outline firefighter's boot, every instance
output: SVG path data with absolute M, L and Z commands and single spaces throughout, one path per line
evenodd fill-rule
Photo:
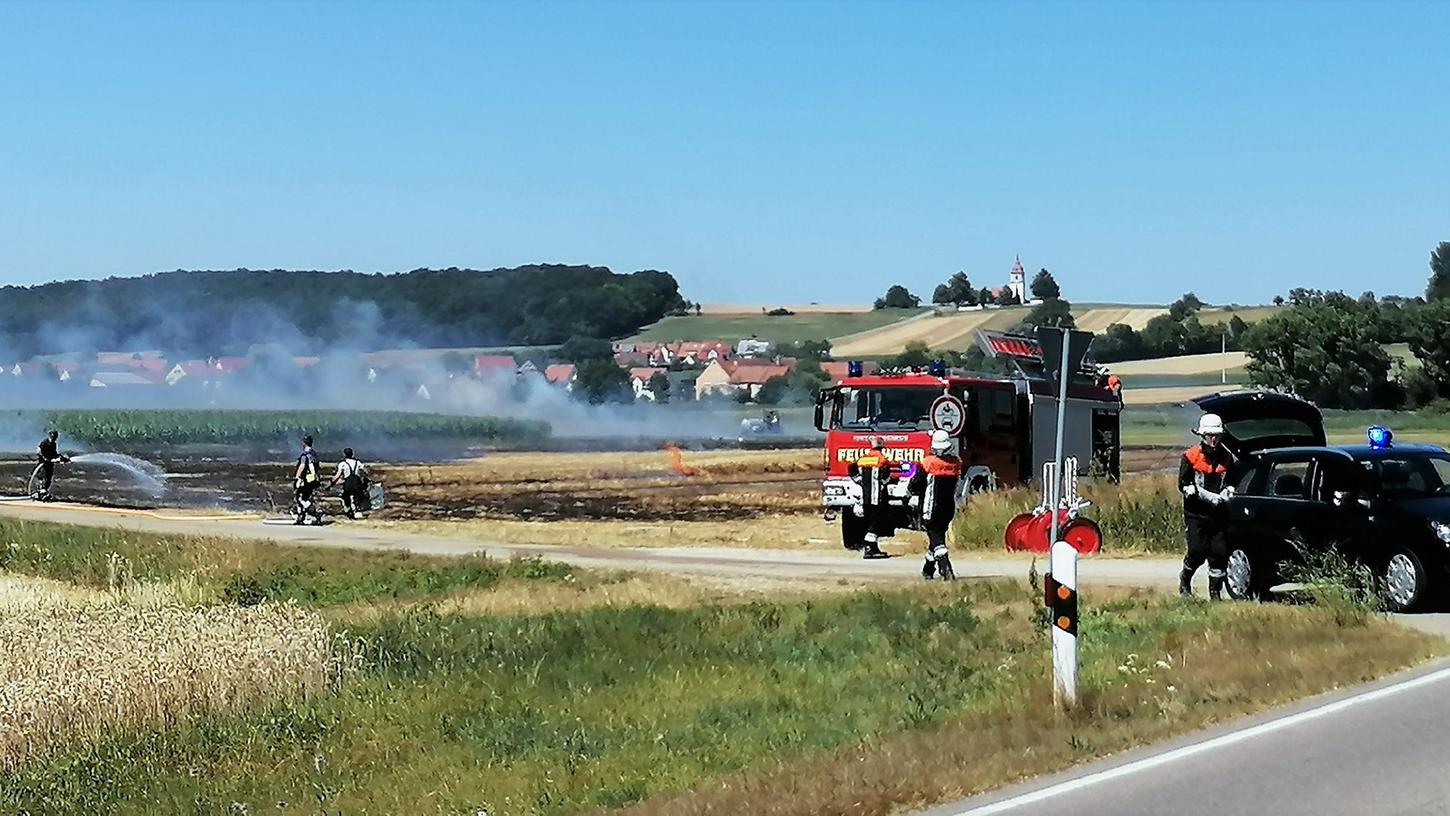
M 935 560 L 927 555 L 922 568 L 922 575 L 925 580 L 933 580 L 936 574 L 937 568 L 937 564 Z
M 865 541 L 863 549 L 863 558 L 868 560 L 889 558 L 889 555 L 880 549 L 878 545 L 878 536 L 874 533 L 868 533 L 865 537 Z
M 1185 597 L 1190 597 L 1193 595 L 1192 586 L 1193 571 L 1183 568 L 1180 573 L 1179 595 Z
M 1217 601 L 1222 600 L 1222 591 L 1225 581 L 1225 576 L 1221 574 L 1216 574 L 1210 573 L 1209 582 L 1209 594 L 1210 600 Z
M 956 580 L 953 568 L 948 555 L 943 553 L 936 560 L 938 571 L 942 581 L 952 581 Z

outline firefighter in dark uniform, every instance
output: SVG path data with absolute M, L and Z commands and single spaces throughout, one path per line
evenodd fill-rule
M 38 481 L 38 485 L 32 494 L 32 498 L 39 501 L 53 501 L 51 490 L 56 463 L 65 463 L 70 461 L 69 457 L 61 454 L 58 450 L 58 431 L 51 430 L 47 435 L 37 446 L 37 458 L 38 462 L 33 478 Z
M 929 581 L 938 574 L 944 580 L 955 580 L 955 575 L 948 555 L 947 534 L 956 510 L 956 492 L 963 470 L 962 462 L 952 451 L 952 439 L 945 430 L 933 432 L 930 451 L 913 474 L 910 483 L 910 493 L 918 504 L 922 527 L 928 537 L 928 546 L 922 571 L 923 577 Z
M 881 449 L 880 439 L 872 438 L 869 443 L 870 447 L 852 466 L 853 474 L 859 481 L 862 489 L 862 513 L 866 531 L 864 536 L 863 559 L 880 559 L 890 557 L 879 548 L 879 539 L 888 534 L 889 512 L 886 487 L 891 477 L 893 463 Z
M 1224 536 L 1225 504 L 1234 491 L 1226 482 L 1234 457 L 1219 442 L 1224 430 L 1221 418 L 1214 414 L 1203 414 L 1195 432 L 1203 441 L 1185 451 L 1180 461 L 1178 484 L 1183 495 L 1187 551 L 1180 577 L 1180 595 L 1192 595 L 1191 582 L 1198 568 L 1207 561 L 1209 569 L 1209 594 L 1212 599 L 1220 599 L 1226 575 L 1227 548 Z
M 304 525 L 310 515 L 316 525 L 321 523 L 321 514 L 315 495 L 320 486 L 320 468 L 319 457 L 313 447 L 313 437 L 305 434 L 302 438 L 302 450 L 297 460 L 294 476 L 294 499 L 293 520 L 296 525 Z

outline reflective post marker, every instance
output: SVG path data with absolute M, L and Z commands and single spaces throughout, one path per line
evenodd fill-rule
M 1052 544 L 1050 555 L 1050 577 L 1046 584 L 1051 617 L 1052 654 L 1054 673 L 1054 704 L 1057 709 L 1064 710 L 1074 707 L 1077 701 L 1078 653 L 1077 643 L 1078 623 L 1077 573 L 1078 551 L 1065 542 L 1057 541 Z

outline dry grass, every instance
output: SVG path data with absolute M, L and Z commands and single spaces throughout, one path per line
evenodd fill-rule
M 545 523 L 510 520 L 477 519 L 473 520 L 369 522 L 382 528 L 510 544 L 551 545 L 586 547 L 715 547 L 840 549 L 838 528 L 822 521 L 819 516 L 790 514 L 734 521 L 675 521 L 639 522 L 620 520 L 558 520 Z
M 593 482 L 673 475 L 669 453 L 663 447 L 657 451 L 635 452 L 529 453 L 500 453 L 481 458 L 442 464 L 379 466 L 389 486 L 474 481 L 533 484 L 544 482 Z M 819 448 L 803 449 L 740 451 L 729 450 L 683 451 L 684 461 L 704 477 L 793 473 L 812 474 L 821 472 L 823 454 Z
M 1111 365 L 1113 372 L 1122 376 L 1137 375 L 1183 375 L 1217 373 L 1224 369 L 1240 369 L 1248 363 L 1247 355 L 1242 350 L 1223 353 L 1210 353 L 1118 362 Z
M 1041 774 L 1379 676 L 1444 652 L 1446 643 L 1380 620 L 1359 628 L 1326 625 L 1324 610 L 1227 604 L 1215 611 L 1212 628 L 1190 627 L 1168 637 L 1155 654 L 1110 655 L 1107 660 L 1086 659 L 1083 706 L 1068 717 L 1053 717 L 1041 701 L 1050 698 L 1050 680 L 1039 659 L 1017 665 L 1011 659 L 998 670 L 1022 673 L 1024 681 L 990 708 L 971 711 L 936 728 L 909 731 L 798 759 L 773 762 L 679 796 L 651 799 L 619 811 L 630 816 L 683 816 L 750 813 L 759 816 L 873 816 L 894 813 L 979 793 L 1034 775 Z
M 485 616 L 546 614 L 597 607 L 654 606 L 676 609 L 696 606 L 744 603 L 755 601 L 790 602 L 860 590 L 866 583 L 849 581 L 822 582 L 816 579 L 776 578 L 757 576 L 668 575 L 660 573 L 594 571 L 554 583 L 508 581 L 487 589 L 461 591 L 421 600 L 354 604 L 331 611 L 327 617 L 357 624 L 426 607 L 441 615 Z
M 120 729 L 163 727 L 215 713 L 233 713 L 262 703 L 313 696 L 332 687 L 342 670 L 326 625 L 318 614 L 288 604 L 251 607 L 194 606 L 176 601 L 190 591 L 157 585 L 132 587 L 121 593 L 82 589 L 52 581 L 6 576 L 0 583 L 0 749 L 0 768 L 11 768 L 59 746 L 99 738 Z

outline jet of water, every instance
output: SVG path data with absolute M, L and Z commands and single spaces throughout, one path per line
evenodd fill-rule
M 71 461 L 78 463 L 91 463 L 119 469 L 126 472 L 139 488 L 154 496 L 160 496 L 168 490 L 164 469 L 150 462 L 123 454 L 110 452 L 84 454 L 72 457 Z

